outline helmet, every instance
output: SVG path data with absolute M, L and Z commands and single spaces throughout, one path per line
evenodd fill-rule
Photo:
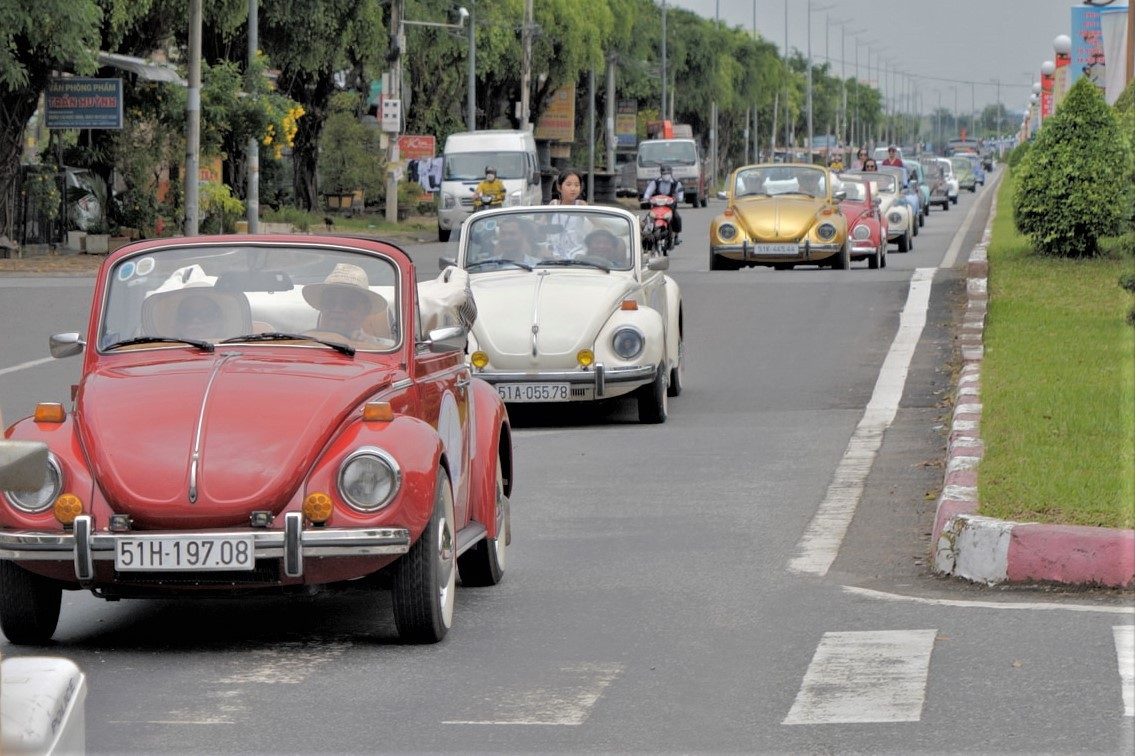
M 491 166 L 486 166 L 485 169 L 485 174 L 490 174 L 496 175 L 497 173 L 495 167 Z
M 668 165 L 662 165 L 660 168 L 660 176 L 663 177 L 672 176 L 672 168 Z

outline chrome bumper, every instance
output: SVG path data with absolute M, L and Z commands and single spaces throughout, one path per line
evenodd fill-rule
M 646 383 L 655 379 L 656 367 L 652 365 L 606 368 L 602 363 L 596 363 L 591 369 L 583 370 L 553 371 L 542 371 L 536 372 L 491 370 L 475 372 L 474 376 L 491 384 L 504 383 L 568 383 L 574 386 L 593 387 L 596 398 L 604 396 L 606 385 L 634 382 Z
M 283 558 L 286 577 L 302 577 L 304 557 L 346 557 L 408 553 L 410 546 L 410 530 L 401 528 L 367 528 L 351 529 L 315 528 L 303 529 L 303 514 L 294 512 L 284 515 L 284 530 L 166 531 L 94 532 L 90 515 L 77 517 L 71 532 L 17 531 L 0 531 L 0 560 L 39 561 L 73 561 L 77 581 L 94 580 L 94 561 L 109 561 L 115 558 L 116 544 L 119 540 L 139 536 L 209 536 L 235 534 L 254 536 L 254 559 Z
M 806 261 L 811 259 L 828 257 L 841 251 L 843 245 L 832 243 L 812 243 L 807 240 L 798 244 L 798 249 L 796 255 L 764 254 L 758 254 L 754 252 L 751 244 L 747 241 L 732 245 L 722 244 L 710 248 L 713 254 L 725 256 L 735 260 L 772 262 L 781 261 L 787 262 L 800 261 Z

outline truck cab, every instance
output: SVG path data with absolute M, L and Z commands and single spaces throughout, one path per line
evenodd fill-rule
M 685 198 L 691 205 L 705 207 L 707 203 L 707 191 L 704 167 L 697 141 L 692 138 L 661 138 L 645 140 L 639 144 L 636 163 L 636 186 L 640 198 L 651 180 L 658 177 L 660 168 L 664 165 L 671 167 L 674 177 L 682 182 Z

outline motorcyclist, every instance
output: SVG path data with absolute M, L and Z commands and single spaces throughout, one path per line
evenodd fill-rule
M 663 165 L 660 169 L 660 175 L 650 181 L 644 191 L 641 202 L 646 204 L 651 197 L 657 194 L 670 196 L 675 200 L 671 208 L 672 213 L 671 228 L 674 234 L 674 243 L 679 244 L 678 236 L 682 229 L 682 222 L 677 207 L 684 199 L 684 189 L 680 180 L 674 177 L 671 166 Z
M 505 185 L 497 176 L 496 169 L 492 166 L 485 166 L 485 177 L 475 188 L 473 201 L 475 209 L 482 209 L 486 207 L 502 207 L 506 191 Z M 489 197 L 487 203 L 481 198 Z

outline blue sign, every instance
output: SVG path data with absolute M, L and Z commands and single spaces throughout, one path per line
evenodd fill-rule
M 45 125 L 50 129 L 120 129 L 123 125 L 123 87 L 121 78 L 94 78 L 65 77 L 52 79 L 49 83 L 45 95 Z

